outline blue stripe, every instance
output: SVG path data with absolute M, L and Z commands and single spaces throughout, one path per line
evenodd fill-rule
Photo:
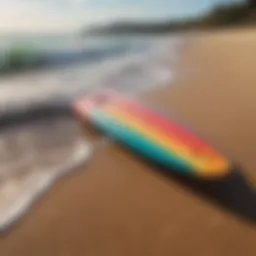
M 187 163 L 181 159 L 179 159 L 176 155 L 172 154 L 163 148 L 159 146 L 153 142 L 147 139 L 141 134 L 134 130 L 129 128 L 114 118 L 103 112 L 99 111 L 94 111 L 91 116 L 92 119 L 96 127 L 109 136 L 114 139 L 122 143 L 130 148 L 134 151 L 166 167 L 171 168 L 173 167 L 181 172 L 185 174 L 194 175 L 196 174 L 192 166 Z

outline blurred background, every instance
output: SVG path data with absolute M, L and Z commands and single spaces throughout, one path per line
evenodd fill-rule
M 182 31 L 212 29 L 239 26 L 251 26 L 255 24 L 255 0 L 192 0 L 172 1 L 165 0 L 148 2 L 143 0 L 136 2 L 132 1 L 98 0 L 94 1 L 82 0 L 49 0 L 43 1 L 37 0 L 33 1 L 27 0 L 1 0 L 0 8 L 0 76 L 14 75 L 23 72 L 75 65 L 84 65 L 97 61 L 97 62 L 136 51 L 145 51 L 145 45 L 150 44 L 148 39 L 138 43 L 138 37 L 143 36 L 158 37 L 164 35 L 168 35 Z
M 135 95 L 163 88 L 170 87 L 186 75 L 176 65 L 183 51 L 189 47 L 191 42 L 195 42 L 195 35 L 202 35 L 201 39 L 218 32 L 235 31 L 254 28 L 256 24 L 256 0 L 0 0 L 0 221 L 0 232 L 27 210 L 37 196 L 59 177 L 78 165 L 86 162 L 94 152 L 81 131 L 69 108 L 74 99 L 91 91 L 103 88 L 110 88 Z M 185 105 L 193 114 L 187 116 L 199 126 L 206 129 L 216 141 L 220 142 L 230 139 L 231 143 L 224 143 L 231 151 L 235 149 L 234 142 L 241 132 L 238 124 L 245 124 L 243 114 L 252 111 L 251 106 L 233 114 L 230 104 L 221 108 L 222 96 L 232 95 L 230 102 L 242 102 L 240 95 L 247 95 L 243 88 L 236 94 L 233 88 L 225 90 L 223 85 L 237 85 L 235 80 L 231 83 L 231 79 L 244 70 L 253 77 L 253 54 L 244 55 L 243 50 L 255 42 L 242 34 L 235 38 L 211 38 L 206 44 L 210 48 L 202 47 L 203 53 L 193 60 L 193 67 L 204 57 L 200 69 L 205 71 L 198 75 L 214 72 L 196 82 L 199 87 L 197 104 L 202 103 L 204 99 L 213 99 L 213 95 L 221 88 L 218 95 L 219 105 L 208 109 L 212 119 L 197 116 L 206 105 L 197 107 L 195 103 L 189 103 L 195 90 L 185 91 L 181 98 L 173 96 L 172 100 L 167 99 L 172 93 L 164 95 L 159 102 L 175 102 Z M 225 129 L 215 130 L 216 123 L 220 124 L 240 113 L 241 122 L 236 123 L 235 116 L 232 128 L 233 135 L 237 131 L 238 136 L 231 137 L 231 133 L 223 134 L 230 130 L 228 121 Z M 250 159 L 248 166 L 255 166 L 255 152 L 244 156 L 245 162 Z M 207 126 L 221 112 L 228 114 L 222 119 Z M 228 51 L 235 41 L 237 55 Z M 248 144 L 252 138 L 238 140 L 237 145 L 242 145 L 241 141 Z M 206 85 L 211 85 L 208 93 L 204 86 L 199 86 L 201 81 Z M 233 56 L 240 56 L 242 59 L 231 61 Z M 214 83 L 222 77 L 219 88 Z M 202 91 L 209 97 L 198 97 Z M 237 43 L 241 37 L 245 40 L 241 45 Z M 222 67 L 223 73 L 217 73 L 218 67 Z M 246 129 L 252 129 L 253 125 L 247 125 Z M 216 56 L 225 56 L 221 61 Z M 242 65 L 248 61 L 248 68 Z M 254 93 L 250 92 L 248 97 L 253 97 Z M 122 167 L 125 171 L 125 165 L 121 161 Z M 109 159 L 115 159 L 111 153 Z M 111 181 L 115 184 L 115 175 Z M 243 134 L 250 134 L 245 129 Z M 94 185 L 95 190 L 101 186 Z M 251 77 L 249 82 L 254 83 Z

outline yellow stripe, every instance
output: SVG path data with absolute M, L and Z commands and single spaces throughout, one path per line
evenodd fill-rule
M 197 170 L 210 171 L 210 170 L 214 171 L 217 167 L 217 169 L 226 166 L 226 162 L 221 158 L 216 156 L 216 158 L 207 158 L 209 159 L 203 157 L 199 158 L 192 158 L 190 154 L 188 149 L 187 149 L 179 143 L 169 137 L 165 136 L 165 135 L 160 133 L 155 129 L 151 126 L 146 126 L 139 120 L 135 118 L 127 112 L 123 112 L 112 106 L 108 106 L 106 109 L 108 113 L 109 113 L 122 122 L 126 124 L 131 128 L 137 130 L 141 133 L 147 138 L 152 140 L 171 152 L 173 152 L 184 160 L 187 161 L 194 166 Z

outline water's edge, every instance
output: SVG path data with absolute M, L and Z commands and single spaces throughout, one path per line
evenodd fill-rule
M 68 80 L 65 71 L 57 74 L 63 83 L 68 83 L 75 78 L 76 87 L 64 87 L 60 90 L 59 84 L 48 87 L 41 86 L 37 91 L 29 89 L 27 83 L 31 78 L 24 78 L 23 85 L 17 90 L 9 80 L 3 82 L 3 86 L 0 90 L 0 158 L 3 149 L 7 158 L 0 159 L 1 164 L 5 163 L 6 169 L 10 174 L 6 176 L 5 167 L 0 174 L 0 233 L 6 232 L 31 209 L 34 204 L 60 178 L 78 169 L 92 158 L 95 149 L 83 136 L 70 108 L 70 104 L 77 95 L 85 94 L 90 91 L 105 88 L 112 88 L 119 91 L 131 94 L 140 94 L 148 91 L 159 90 L 164 86 L 170 85 L 174 78 L 174 72 L 171 68 L 171 64 L 176 62 L 180 45 L 177 41 L 168 41 L 161 45 L 157 51 L 142 57 L 123 60 L 113 60 L 100 64 L 96 71 L 93 66 L 86 71 L 80 68 L 71 69 Z M 32 155 L 33 161 L 28 160 L 28 163 L 22 163 L 20 167 L 10 168 L 10 155 L 13 149 L 15 153 L 19 163 L 20 159 L 32 158 L 30 152 L 35 151 Z M 104 70 L 104 74 L 100 77 L 87 79 L 85 75 L 94 72 L 99 73 Z M 16 99 L 14 92 L 18 95 L 20 90 L 26 93 Z M 55 159 L 54 153 L 64 150 Z M 88 87 L 84 86 L 85 80 L 92 85 Z M 22 174 L 19 170 L 25 167 L 27 171 Z M 33 80 L 40 80 L 40 77 L 31 76 Z M 77 80 L 77 74 L 86 73 Z M 44 96 L 37 98 L 33 96 L 40 94 Z M 59 138 L 54 138 L 53 134 L 59 134 Z M 45 160 L 49 165 L 41 164 Z M 64 163 L 59 159 L 67 159 Z M 10 149 L 6 149 L 11 145 Z

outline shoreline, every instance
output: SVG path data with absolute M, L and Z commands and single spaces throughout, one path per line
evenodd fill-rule
M 165 109 L 178 115 L 200 133 L 205 134 L 219 148 L 230 154 L 231 158 L 238 161 L 243 168 L 241 174 L 216 186 L 211 184 L 189 184 L 185 181 L 163 175 L 154 167 L 137 160 L 133 155 L 120 149 L 117 145 L 111 143 L 107 149 L 98 153 L 89 166 L 60 181 L 33 209 L 23 221 L 8 235 L 0 241 L 0 255 L 62 255 L 66 254 L 75 255 L 191 255 L 192 250 L 199 256 L 213 255 L 230 256 L 245 254 L 249 256 L 255 256 L 256 230 L 255 226 L 256 210 L 255 189 L 248 183 L 253 182 L 248 176 L 256 179 L 256 165 L 255 158 L 256 146 L 252 140 L 256 125 L 254 118 L 256 87 L 256 76 L 254 70 L 256 64 L 255 55 L 256 31 L 250 31 L 247 35 L 229 32 L 206 36 L 198 36 L 189 50 L 185 50 L 178 67 L 182 66 L 182 73 L 171 87 L 145 94 L 145 99 Z
M 42 191 L 45 192 L 45 187 L 49 188 L 52 183 L 56 181 L 58 177 L 65 173 L 73 171 L 78 162 L 86 163 L 90 160 L 87 153 L 84 153 L 84 159 L 72 160 L 77 151 L 80 152 L 78 144 L 79 140 L 84 151 L 90 150 L 90 156 L 93 150 L 88 149 L 90 145 L 87 139 L 83 135 L 79 133 L 78 124 L 70 107 L 72 95 L 69 98 L 53 99 L 43 99 L 38 101 L 30 97 L 31 100 L 22 104 L 18 102 L 14 105 L 10 105 L 11 108 L 2 109 L 0 116 L 0 145 L 2 168 L 0 171 L 0 198 L 2 198 L 0 208 L 3 207 L 1 215 L 2 221 L 0 224 L 0 233 L 11 231 L 8 227 L 13 227 L 12 220 L 23 220 L 18 216 L 24 216 L 34 204 L 36 198 L 41 195 Z M 158 62 L 164 62 L 161 55 L 163 50 L 158 47 L 154 51 L 154 55 L 148 57 L 154 64 L 156 73 L 161 66 Z M 71 160 L 62 162 L 61 158 L 65 157 L 61 154 L 62 150 Z M 49 184 L 41 185 L 42 180 L 48 179 L 49 174 L 52 178 L 48 180 Z M 174 42 L 170 41 L 172 52 L 174 51 Z M 140 75 L 149 80 L 144 72 Z M 77 142 L 74 148 L 69 144 Z M 35 87 L 34 93 L 40 94 Z M 162 45 L 164 40 L 158 39 Z M 156 52 L 158 57 L 155 61 L 155 55 Z M 18 98 L 18 91 L 14 97 Z M 127 74 L 124 78 L 128 79 Z M 165 52 L 167 47 L 164 47 Z

